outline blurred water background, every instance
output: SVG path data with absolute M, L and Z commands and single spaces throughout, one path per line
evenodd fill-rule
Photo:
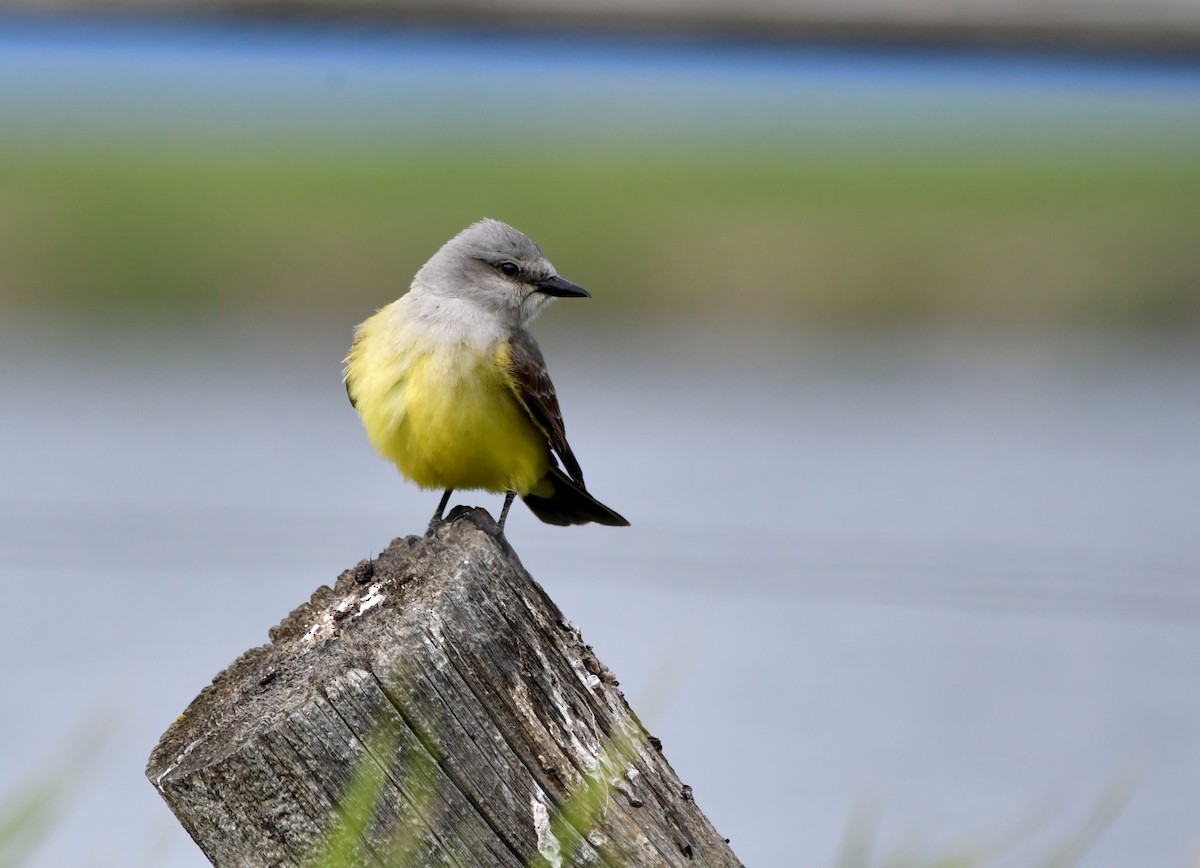
M 205 865 L 141 772 L 156 738 L 208 680 L 341 569 L 424 527 L 437 496 L 412 489 L 370 451 L 339 381 L 352 326 L 403 290 L 414 270 L 452 233 L 485 214 L 516 224 L 595 298 L 555 305 L 535 326 L 558 387 L 572 441 L 597 496 L 632 519 L 629 530 L 547 528 L 516 506 L 507 534 L 524 562 L 610 667 L 708 816 L 749 866 L 832 865 L 845 836 L 918 865 L 952 852 L 1008 848 L 995 865 L 1041 865 L 1108 807 L 1119 805 L 1082 864 L 1190 866 L 1200 855 L 1200 344 L 1200 66 L 1193 57 L 470 30 L 5 18 L 0 23 L 0 563 L 7 617 L 0 635 L 0 797 L 20 803 L 23 783 L 70 770 L 59 819 L 30 865 Z M 85 762 L 71 748 L 97 729 L 102 746 Z M 462 499 L 497 510 L 500 498 L 473 492 Z

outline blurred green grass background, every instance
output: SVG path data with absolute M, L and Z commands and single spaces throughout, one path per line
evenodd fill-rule
M 1148 327 L 1200 322 L 1200 77 L 1194 64 L 1161 58 L 927 49 L 846 48 L 428 30 L 0 22 L 0 313 L 192 322 L 198 318 L 358 316 L 399 296 L 418 266 L 453 233 L 484 215 L 508 221 L 535 238 L 564 273 L 594 291 L 589 316 L 725 324 L 735 322 L 836 327 L 942 322 L 1020 327 L 1089 324 Z
M 563 273 L 594 290 L 606 314 L 705 322 L 738 319 L 826 326 L 868 326 L 930 320 L 1020 326 L 1079 323 L 1144 326 L 1200 322 L 1200 161 L 1168 150 L 1083 159 L 1061 150 L 1050 156 L 907 152 L 711 153 L 520 154 L 432 148 L 404 153 L 323 151 L 48 149 L 0 149 L 0 305 L 11 310 L 73 316 L 163 319 L 240 316 L 320 317 L 334 310 L 368 311 L 399 295 L 415 270 L 451 233 L 485 214 L 512 223 L 537 239 Z

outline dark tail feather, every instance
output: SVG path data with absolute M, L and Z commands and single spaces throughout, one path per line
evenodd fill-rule
M 569 478 L 558 467 L 551 467 L 548 477 L 554 488 L 554 493 L 549 497 L 541 497 L 531 494 L 524 496 L 523 501 L 540 520 L 550 524 L 564 526 L 593 522 L 610 526 L 628 526 L 629 522 L 619 514 L 597 501 L 582 487 Z

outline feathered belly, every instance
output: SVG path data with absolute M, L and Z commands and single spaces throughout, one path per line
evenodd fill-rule
M 348 370 L 351 392 L 373 445 L 380 454 L 395 463 L 404 476 L 422 487 L 440 489 L 480 489 L 528 493 L 549 470 L 549 449 L 544 435 L 534 424 L 507 384 L 507 344 L 481 356 L 464 347 L 402 352 L 389 359 L 361 360 L 361 374 L 355 374 L 353 360 Z

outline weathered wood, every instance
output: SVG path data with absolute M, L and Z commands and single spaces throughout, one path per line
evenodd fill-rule
M 628 707 L 613 677 L 524 568 L 483 511 L 460 510 L 430 539 L 407 537 L 339 576 L 333 589 L 322 587 L 270 633 L 271 643 L 248 651 L 212 681 L 164 735 L 151 756 L 146 774 L 202 850 L 218 866 L 301 865 L 309 862 L 340 816 L 347 823 L 346 784 L 371 762 L 380 774 L 354 863 L 403 864 L 514 866 L 529 865 L 734 866 L 739 864 Z

